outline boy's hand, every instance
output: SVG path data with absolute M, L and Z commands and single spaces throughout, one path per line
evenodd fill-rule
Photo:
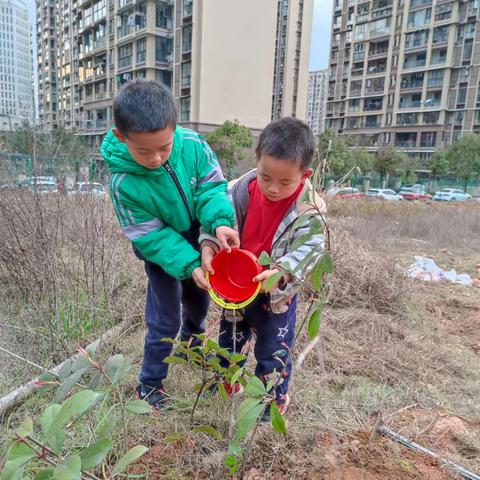
M 258 275 L 252 280 L 255 282 L 262 282 L 261 291 L 267 293 L 278 288 L 280 282 L 287 283 L 290 279 L 290 275 L 287 273 L 278 269 L 279 268 L 272 268 L 274 269 L 264 271 Z M 266 284 L 267 279 L 277 273 L 282 273 L 283 275 L 280 279 L 267 289 Z
M 206 290 L 208 291 L 211 287 L 210 283 L 209 282 L 205 276 L 205 274 L 202 268 L 203 267 L 197 267 L 193 270 L 192 275 L 192 277 L 197 286 L 201 289 Z
M 201 252 L 201 256 L 202 266 L 204 272 L 208 272 L 210 274 L 214 274 L 214 271 L 211 265 L 212 260 L 215 254 L 215 252 L 213 248 L 209 246 L 205 245 L 206 246 L 202 246 Z
M 229 227 L 225 226 L 220 226 L 216 228 L 216 236 L 220 243 L 223 249 L 227 250 L 227 252 L 230 252 L 232 247 L 240 247 L 240 241 L 239 236 L 237 231 Z

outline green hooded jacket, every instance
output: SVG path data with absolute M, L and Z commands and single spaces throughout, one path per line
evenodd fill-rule
M 157 169 L 149 169 L 137 164 L 127 149 L 126 144 L 118 140 L 111 129 L 103 140 L 100 150 L 112 174 L 109 182 L 110 194 L 118 220 L 123 231 L 143 257 L 161 267 L 169 274 L 181 280 L 191 277 L 193 269 L 201 265 L 199 252 L 183 237 L 191 231 L 192 224 L 198 221 L 207 232 L 215 236 L 215 229 L 220 226 L 233 226 L 234 220 L 233 208 L 226 194 L 227 185 L 215 155 L 202 136 L 193 131 L 176 126 L 172 151 L 167 162 Z

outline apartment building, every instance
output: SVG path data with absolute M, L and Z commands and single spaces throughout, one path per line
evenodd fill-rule
M 171 88 L 178 103 L 180 123 L 205 133 L 229 119 L 236 119 L 256 132 L 272 119 L 289 114 L 305 119 L 313 0 L 129 0 L 38 0 L 37 20 L 40 120 L 46 130 L 60 126 L 74 128 L 86 138 L 93 151 L 97 149 L 103 136 L 112 123 L 112 100 L 124 83 L 135 78 L 157 79 Z
M 333 128 L 337 133 L 357 136 L 358 144 L 375 150 L 391 146 L 425 160 L 437 149 L 447 146 L 468 132 L 480 133 L 480 51 L 479 0 L 334 0 L 326 123 L 326 128 Z
M 325 130 L 324 122 L 326 113 L 328 82 L 328 69 L 310 72 L 309 77 L 307 100 L 307 123 L 317 136 Z

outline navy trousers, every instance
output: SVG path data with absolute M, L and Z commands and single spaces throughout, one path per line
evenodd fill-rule
M 296 295 L 292 300 L 287 312 L 279 314 L 272 313 L 270 309 L 267 295 L 260 295 L 254 302 L 245 308 L 244 318 L 235 324 L 227 320 L 223 314 L 220 325 L 219 345 L 231 352 L 241 352 L 247 342 L 251 340 L 252 334 L 256 333 L 256 339 L 254 353 L 257 362 L 255 374 L 266 382 L 274 371 L 279 373 L 283 371 L 283 379 L 276 389 L 276 398 L 280 398 L 287 393 L 292 370 L 292 362 L 289 350 L 293 345 L 295 336 L 296 316 Z M 221 359 L 221 364 L 226 367 L 229 363 Z
M 142 384 L 153 387 L 161 387 L 168 373 L 168 365 L 162 361 L 172 353 L 172 343 L 162 342 L 161 338 L 176 338 L 181 327 L 180 340 L 188 340 L 193 334 L 201 334 L 205 332 L 205 319 L 207 315 L 209 303 L 209 294 L 197 287 L 193 279 L 181 281 L 169 275 L 159 266 L 146 260 L 139 252 L 135 250 L 136 255 L 145 262 L 145 269 L 148 279 L 147 294 L 145 312 L 145 319 L 147 327 L 147 332 L 145 337 L 143 362 L 139 378 Z

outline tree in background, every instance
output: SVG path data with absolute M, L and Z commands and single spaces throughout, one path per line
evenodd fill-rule
M 207 141 L 215 152 L 228 180 L 234 178 L 233 169 L 239 162 L 245 158 L 246 150 L 252 147 L 253 141 L 250 129 L 242 125 L 236 120 L 232 122 L 228 120 L 211 133 L 207 135 Z
M 428 167 L 431 171 L 434 180 L 436 180 L 439 176 L 444 175 L 449 171 L 449 161 L 446 154 L 446 150 L 437 150 L 430 158 L 428 162 Z
M 403 169 L 407 161 L 406 155 L 400 152 L 397 152 L 394 148 L 390 147 L 383 150 L 378 151 L 374 161 L 373 167 L 375 171 L 379 174 L 385 184 L 385 178 L 388 182 L 388 177 L 396 172 L 396 170 Z
M 330 145 L 330 152 L 328 156 L 331 172 L 336 175 L 345 175 L 353 166 L 351 151 L 342 138 L 337 135 L 332 129 L 328 129 L 319 136 L 318 152 L 319 154 L 319 160 L 322 161 L 326 156 Z
M 360 148 L 356 148 L 356 149 L 350 151 L 351 155 L 352 168 L 354 166 L 358 167 L 361 174 L 364 175 L 368 173 L 372 170 L 375 160 L 375 156 L 370 152 L 364 149 Z
M 77 178 L 81 165 L 86 166 L 88 162 L 89 156 L 88 152 L 81 138 L 73 131 L 67 130 L 62 127 L 56 129 L 51 133 L 43 132 L 35 128 L 26 121 L 20 128 L 13 132 L 7 132 L 3 134 L 0 142 L 5 152 L 26 155 L 32 158 L 33 161 L 32 170 L 38 174 L 42 173 L 46 170 L 54 172 L 60 179 L 68 169 L 76 172 Z
M 445 152 L 445 156 L 449 166 L 456 176 L 464 180 L 466 189 L 468 181 L 480 175 L 480 136 L 476 134 L 466 134 L 456 143 L 450 146 Z

